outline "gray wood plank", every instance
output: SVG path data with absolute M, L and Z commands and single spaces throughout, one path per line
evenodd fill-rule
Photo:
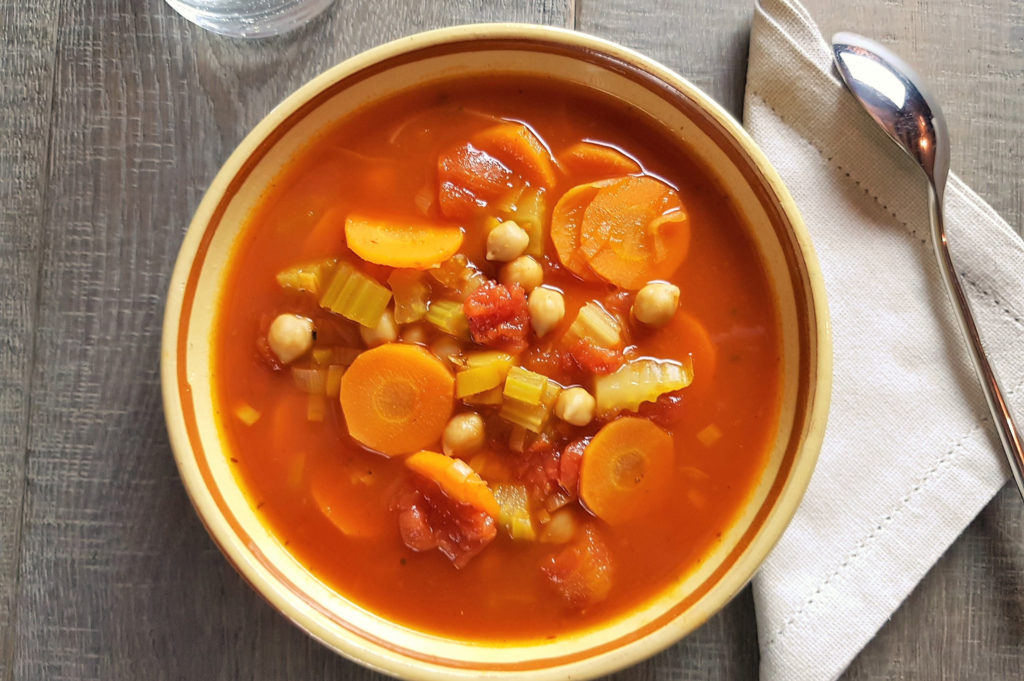
M 13 603 L 16 587 L 25 479 L 29 384 L 31 368 L 41 245 L 44 237 L 41 214 L 45 195 L 44 182 L 54 63 L 54 3 L 48 0 L 33 2 L 3 1 L 0 5 L 0 34 L 5 36 L 5 48 L 0 54 L 0 72 L 4 73 L 5 85 L 0 91 L 0 212 L 0 679 L 9 679 L 16 621 Z
M 160 326 L 167 280 L 185 228 L 207 182 L 243 134 L 278 101 L 316 72 L 374 43 L 419 29 L 471 20 L 500 19 L 568 24 L 572 16 L 567 3 L 457 2 L 445 7 L 431 3 L 373 2 L 336 3 L 329 14 L 291 36 L 255 43 L 234 42 L 206 34 L 172 14 L 162 2 L 98 1 L 62 3 L 57 27 L 55 93 L 45 229 L 43 253 L 28 441 L 27 486 L 12 677 L 19 679 L 123 679 L 376 678 L 375 674 L 342 660 L 294 628 L 241 581 L 209 540 L 188 503 L 174 468 L 162 420 L 158 370 Z M 28 361 L 20 347 L 14 350 L 20 362 Z M 4 426 L 18 418 L 4 414 Z

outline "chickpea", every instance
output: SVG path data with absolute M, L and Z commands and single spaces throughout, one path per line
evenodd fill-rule
M 462 348 L 458 341 L 450 336 L 444 335 L 433 341 L 429 346 L 429 351 L 441 360 L 450 370 L 454 366 L 451 360 L 452 356 L 461 356 Z
M 541 338 L 561 322 L 565 314 L 565 303 L 562 293 L 552 288 L 538 287 L 531 292 L 528 298 L 528 307 L 531 317 L 531 323 L 536 333 Z
M 519 226 L 515 221 L 509 220 L 499 224 L 490 231 L 487 237 L 486 244 L 487 251 L 486 256 L 487 260 L 506 262 L 511 261 L 522 255 L 529 243 L 529 237 L 526 231 Z
M 502 284 L 509 287 L 515 283 L 519 283 L 528 294 L 543 282 L 543 267 L 532 257 L 528 255 L 523 255 L 509 262 L 502 267 L 499 274 L 499 279 Z
M 678 286 L 663 282 L 652 282 L 641 288 L 637 294 L 632 307 L 632 314 L 635 319 L 647 325 L 658 327 L 666 325 L 673 317 L 677 309 L 680 293 Z
M 394 342 L 398 337 L 398 332 L 392 311 L 388 308 L 382 315 L 376 326 L 371 328 L 360 325 L 359 330 L 360 335 L 363 341 L 368 348 L 375 347 L 387 343 Z
M 313 342 L 314 325 L 311 319 L 299 315 L 286 313 L 277 316 L 272 322 L 267 332 L 267 341 L 271 350 L 283 364 L 287 364 L 300 357 L 311 349 Z
M 444 453 L 450 456 L 461 457 L 470 455 L 481 449 L 485 441 L 485 435 L 484 422 L 480 415 L 474 412 L 466 412 L 458 414 L 450 419 L 443 432 L 442 439 L 442 445 Z
M 557 416 L 564 421 L 574 426 L 586 426 L 594 419 L 596 400 L 587 390 L 581 387 L 574 387 L 562 391 L 557 398 L 554 409 Z

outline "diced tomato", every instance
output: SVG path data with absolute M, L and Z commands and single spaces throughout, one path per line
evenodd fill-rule
M 558 458 L 560 453 L 557 447 L 547 437 L 543 436 L 532 441 L 521 454 L 516 469 L 518 479 L 527 486 L 528 493 L 532 499 L 539 502 L 544 499 L 555 490 L 558 482 L 559 464 Z
M 524 290 L 517 282 L 510 287 L 493 282 L 487 282 L 471 293 L 464 303 L 464 311 L 468 319 L 471 334 L 474 342 L 514 353 L 522 351 L 527 345 L 527 338 L 529 331 L 529 314 Z
M 672 392 L 664 393 L 654 402 L 646 402 L 641 404 L 638 411 L 639 415 L 647 418 L 662 427 L 668 427 L 677 423 L 683 416 L 685 411 L 683 406 L 685 389 Z
M 563 385 L 570 385 L 583 382 L 585 376 L 572 356 L 565 351 L 557 347 L 540 348 L 535 346 L 528 349 L 521 358 L 521 364 L 525 368 L 548 377 Z
M 442 214 L 449 219 L 456 220 L 466 219 L 489 202 L 506 194 L 513 185 L 514 176 L 511 170 L 494 157 L 468 144 L 463 144 L 440 155 L 438 161 L 438 203 Z
M 436 483 L 420 476 L 416 476 L 415 485 L 400 491 L 391 506 L 398 511 L 399 528 L 403 541 L 408 548 L 420 552 L 438 549 L 459 569 L 463 568 L 496 537 L 497 531 L 494 519 L 482 510 L 470 505 L 458 503 L 447 497 Z
M 601 347 L 588 338 L 580 338 L 569 348 L 569 353 L 582 369 L 593 374 L 607 374 L 615 371 L 624 363 L 624 357 L 620 350 Z
M 584 451 L 592 438 L 583 438 L 573 441 L 562 450 L 559 461 L 558 481 L 565 491 L 571 494 L 574 499 L 578 496 L 579 472 Z
M 612 587 L 613 575 L 613 566 L 607 546 L 593 526 L 588 526 L 574 542 L 559 552 L 547 558 L 541 565 L 542 572 L 550 581 L 559 595 L 571 606 L 582 610 L 606 599 Z

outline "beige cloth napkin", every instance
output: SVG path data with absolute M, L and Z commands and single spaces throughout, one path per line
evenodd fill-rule
M 805 498 L 792 523 L 754 581 L 763 681 L 823 680 L 837 678 L 946 549 L 1008 478 L 1008 470 L 931 251 L 924 175 L 876 127 L 839 83 L 831 64 L 831 50 L 804 8 L 792 0 L 759 0 L 753 25 L 744 112 L 746 127 L 781 174 L 804 216 L 822 266 L 832 318 L 835 360 L 832 405 L 823 450 Z M 950 178 L 945 201 L 950 247 L 988 349 L 1019 424 L 1024 420 L 1024 243 L 993 210 L 956 177 Z

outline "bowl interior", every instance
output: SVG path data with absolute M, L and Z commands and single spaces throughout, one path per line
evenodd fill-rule
M 276 607 L 318 639 L 349 656 L 398 676 L 438 678 L 476 675 L 480 670 L 541 677 L 591 676 L 630 664 L 674 642 L 719 609 L 747 582 L 792 515 L 810 475 L 821 440 L 828 389 L 830 355 L 820 277 L 796 209 L 774 172 L 736 123 L 689 84 L 662 67 L 619 47 L 574 33 L 537 27 L 473 26 L 428 33 L 392 43 L 350 60 L 308 84 L 271 113 L 229 159 L 202 202 L 184 243 L 169 294 L 162 361 L 166 412 L 175 456 L 191 498 L 212 536 L 240 572 Z M 634 105 L 684 141 L 728 192 L 749 227 L 768 274 L 778 309 L 783 354 L 782 409 L 769 462 L 754 493 L 715 551 L 695 571 L 684 575 L 653 602 L 604 627 L 551 641 L 529 641 L 490 646 L 440 638 L 398 626 L 358 607 L 313 577 L 262 524 L 239 485 L 224 453 L 211 388 L 210 337 L 226 265 L 250 210 L 284 164 L 316 134 L 359 108 L 411 86 L 455 77 L 503 73 L 536 75 L 583 85 Z

